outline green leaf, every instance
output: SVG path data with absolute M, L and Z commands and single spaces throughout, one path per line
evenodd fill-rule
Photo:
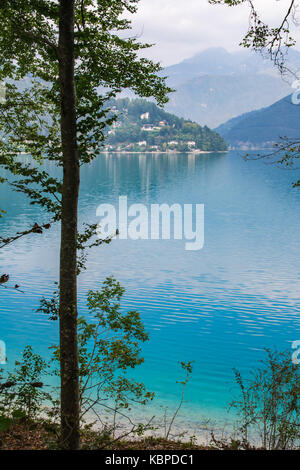
M 12 421 L 11 419 L 3 415 L 0 415 L 0 432 L 3 432 L 9 429 L 10 425 L 11 425 Z
M 21 409 L 17 409 L 12 412 L 12 415 L 14 419 L 22 419 L 26 417 L 26 413 Z

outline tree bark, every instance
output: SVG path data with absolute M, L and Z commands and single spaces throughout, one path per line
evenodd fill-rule
M 60 0 L 59 41 L 59 71 L 61 102 L 61 132 L 63 159 L 63 176 L 62 199 L 61 230 L 60 273 L 60 346 L 61 384 L 61 444 L 64 449 L 73 450 L 79 448 L 79 399 L 78 366 L 77 321 L 77 265 L 78 197 L 80 180 L 76 128 L 76 90 L 74 72 L 74 0 Z

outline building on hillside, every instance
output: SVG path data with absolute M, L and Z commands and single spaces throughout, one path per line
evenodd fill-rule
M 140 119 L 143 120 L 149 120 L 150 114 L 151 113 L 147 112 L 145 113 L 140 115 Z
M 140 129 L 143 131 L 153 131 L 155 129 L 153 124 L 144 124 L 142 128 Z
M 119 121 L 115 121 L 114 123 L 113 121 L 112 127 L 115 128 L 120 128 L 121 126 L 121 122 Z
M 137 143 L 139 144 L 137 145 L 142 146 L 147 146 L 147 142 L 145 141 L 141 141 Z
M 178 141 L 169 141 L 168 144 L 170 146 L 177 146 L 178 145 Z
M 196 146 L 196 142 L 194 141 L 188 141 L 187 144 L 189 147 L 195 147 Z

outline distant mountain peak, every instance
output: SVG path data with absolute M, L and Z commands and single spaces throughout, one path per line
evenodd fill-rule
M 207 125 L 214 128 L 234 117 L 272 104 L 292 92 L 289 83 L 283 81 L 281 77 L 270 61 L 265 59 L 261 55 L 243 49 L 231 52 L 222 47 L 214 47 L 198 52 L 192 57 L 172 66 L 165 68 L 162 74 L 168 76 L 168 84 L 178 91 L 170 95 L 170 100 L 165 109 L 186 119 L 191 119 L 202 125 Z M 291 58 L 294 68 L 300 68 L 300 51 L 291 51 Z
M 212 48 L 205 49 L 196 53 L 192 57 L 185 59 L 181 62 L 179 63 L 185 63 L 196 62 L 197 60 L 212 56 L 212 54 L 215 58 L 219 56 L 220 57 L 226 57 L 230 56 L 230 52 L 228 52 L 225 48 L 221 47 L 210 47 Z

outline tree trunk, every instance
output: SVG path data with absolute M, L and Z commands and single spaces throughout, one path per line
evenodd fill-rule
M 60 0 L 59 43 L 59 70 L 61 101 L 61 131 L 63 158 L 63 177 L 62 200 L 60 269 L 60 355 L 61 377 L 61 444 L 64 449 L 72 450 L 79 448 L 79 400 L 78 367 L 77 322 L 77 229 L 78 197 L 80 180 L 76 130 L 76 91 L 74 75 L 74 0 Z

